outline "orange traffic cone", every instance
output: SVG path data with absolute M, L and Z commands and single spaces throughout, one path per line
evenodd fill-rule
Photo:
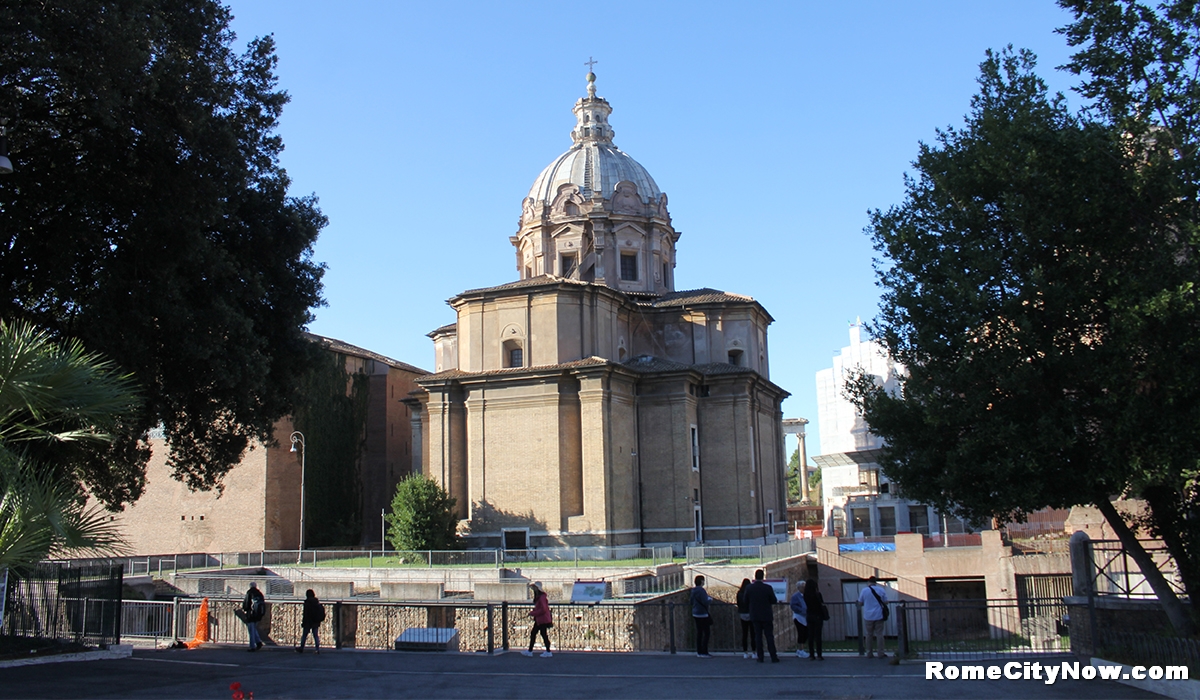
M 209 623 L 209 600 L 206 596 L 202 601 L 198 615 L 195 634 L 194 638 L 186 643 L 187 649 L 193 649 L 206 642 L 210 641 L 208 629 Z

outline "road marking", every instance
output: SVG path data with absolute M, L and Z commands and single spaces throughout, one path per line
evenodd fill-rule
M 878 679 L 887 678 L 910 679 L 924 679 L 921 674 L 775 674 L 768 676 L 748 676 L 741 674 L 718 675 L 714 674 L 695 675 L 691 674 L 666 675 L 660 674 L 648 674 L 608 673 L 590 674 L 585 672 L 553 673 L 498 671 L 493 672 L 452 670 L 455 676 L 487 677 L 552 678 L 642 679 L 653 680 L 667 679 L 672 680 L 737 680 L 749 678 L 794 679 Z M 310 671 L 325 674 L 333 673 L 412 676 L 439 675 L 447 673 L 446 669 L 416 670 L 367 669 L 283 665 L 279 664 L 211 664 L 226 666 L 238 666 L 262 671 L 267 670 L 285 672 Z M 181 662 L 176 663 L 204 663 L 203 662 Z
M 238 668 L 242 666 L 241 664 L 231 663 L 206 662 L 202 661 L 190 661 L 174 659 L 159 659 L 140 657 L 133 657 L 133 660 L 140 661 L 192 665 L 207 666 L 230 667 Z

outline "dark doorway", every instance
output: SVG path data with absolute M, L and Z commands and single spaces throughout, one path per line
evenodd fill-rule
M 932 640 L 972 640 L 989 638 L 989 631 L 986 601 L 986 583 L 981 579 L 929 579 L 927 583 L 930 631 Z

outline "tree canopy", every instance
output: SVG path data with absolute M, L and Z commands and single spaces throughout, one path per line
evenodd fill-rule
M 255 438 L 270 440 L 273 422 L 290 411 L 300 376 L 311 367 L 317 352 L 301 333 L 319 303 L 323 268 L 311 259 L 312 246 L 325 222 L 314 199 L 289 196 L 289 179 L 278 162 L 283 143 L 274 130 L 288 95 L 277 89 L 272 38 L 254 39 L 242 54 L 234 52 L 229 10 L 211 0 L 52 0 L 0 4 L 0 118 L 7 119 L 14 173 L 0 177 L 0 318 L 28 320 L 58 338 L 78 338 L 88 350 L 108 356 L 140 384 L 141 407 L 114 430 L 115 442 L 76 466 L 76 475 L 100 500 L 113 507 L 135 500 L 143 491 L 147 432 L 160 426 L 169 446 L 173 474 L 193 488 L 214 488 Z
M 388 539 L 395 549 L 403 551 L 450 550 L 461 548 L 457 533 L 458 518 L 455 511 L 456 500 L 432 479 L 420 474 L 413 474 L 399 483 L 392 504 L 392 512 L 386 516 Z
M 1197 48 L 1188 38 L 1200 24 L 1194 4 L 1179 2 L 1154 11 L 1132 2 L 1068 2 L 1078 20 L 1064 31 L 1074 46 L 1084 46 L 1069 66 L 1085 75 L 1083 91 L 1095 104 L 1082 114 L 1072 113 L 1061 96 L 1049 94 L 1028 52 L 989 53 L 964 127 L 940 131 L 934 144 L 921 146 L 903 204 L 872 213 L 869 231 L 881 256 L 876 267 L 884 298 L 872 331 L 907 370 L 901 394 L 889 395 L 862 375 L 850 387 L 873 431 L 888 441 L 881 465 L 909 496 L 974 520 L 1015 517 L 1045 506 L 1097 505 L 1142 566 L 1180 631 L 1193 630 L 1169 588 L 1109 499 L 1119 495 L 1144 497 L 1149 507 L 1145 525 L 1168 544 L 1189 594 L 1200 595 L 1200 524 L 1194 524 L 1200 409 L 1200 310 L 1195 297 L 1200 274 L 1200 241 L 1196 226 L 1195 109 Z

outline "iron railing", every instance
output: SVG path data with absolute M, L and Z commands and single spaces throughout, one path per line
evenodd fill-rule
M 406 639 L 434 638 L 434 629 L 452 629 L 458 632 L 458 648 L 462 651 L 491 652 L 502 649 L 518 649 L 527 645 L 532 631 L 529 605 L 470 601 L 427 603 L 356 600 L 325 603 L 329 613 L 318 631 L 324 645 L 365 649 L 394 649 L 398 637 L 407 631 Z M 661 600 L 636 603 L 608 602 L 594 604 L 552 603 L 555 626 L 549 632 L 553 649 L 581 651 L 650 651 L 673 652 L 693 651 L 695 638 L 690 604 Z M 127 601 L 123 617 L 129 624 L 125 637 L 145 639 L 191 639 L 195 634 L 202 599 L 180 598 L 173 601 Z M 267 614 L 258 627 L 266 643 L 285 646 L 298 644 L 303 601 L 268 601 Z M 210 597 L 208 607 L 208 636 L 213 643 L 248 644 L 246 627 L 233 612 L 241 607 L 242 598 Z M 714 623 L 711 650 L 718 651 L 740 651 L 740 623 L 735 606 L 716 602 L 710 608 Z M 775 635 L 780 651 L 794 649 L 794 635 L 787 606 L 779 605 L 775 612 Z
M 125 566 L 126 575 L 158 575 L 210 569 L 272 567 L 412 568 L 461 567 L 472 566 L 498 568 L 511 563 L 569 562 L 577 566 L 654 566 L 673 562 L 671 546 L 654 547 L 573 547 L 528 549 L 524 550 L 480 549 L 447 551 L 345 550 L 312 549 L 300 550 L 271 550 L 213 553 L 198 553 L 98 559 L 64 560 L 57 563 L 72 567 L 100 564 Z
M 1200 673 L 1200 640 L 1125 630 L 1101 629 L 1097 647 L 1093 654 L 1107 660 L 1133 665 L 1156 666 L 1188 666 L 1190 678 L 1197 678 Z
M 897 627 L 897 648 L 900 653 L 925 657 L 974 659 L 1027 654 L 1070 653 L 1070 640 L 1066 623 L 1067 607 L 1060 597 L 1022 600 L 992 599 L 932 601 L 907 601 L 892 604 Z
M 121 634 L 121 611 L 122 571 L 120 566 L 65 567 L 56 565 L 42 565 L 25 572 L 9 571 L 3 617 L 0 621 L 0 634 L 7 636 L 59 639 L 70 639 L 78 643 L 103 646 L 119 643 Z
M 686 548 L 686 560 L 688 564 L 724 562 L 738 562 L 763 564 L 767 562 L 797 556 L 815 551 L 815 541 L 809 537 L 805 539 L 790 539 L 778 543 L 765 545 L 721 546 L 694 546 Z
M 1051 599 L 1007 600 L 890 601 L 891 614 L 885 628 L 888 652 L 910 657 L 972 659 L 1035 654 L 1063 654 L 1071 649 L 1063 619 L 1067 610 L 1061 600 Z M 392 649 L 400 635 L 408 631 L 407 639 L 434 639 L 433 629 L 457 630 L 459 650 L 487 652 L 527 646 L 533 628 L 527 604 L 450 601 L 423 603 L 357 600 L 326 603 L 330 612 L 319 631 L 323 644 L 364 649 Z M 554 650 L 687 652 L 695 649 L 695 634 L 690 605 L 678 598 L 635 603 L 606 601 L 598 604 L 552 603 L 555 625 L 549 633 Z M 126 601 L 123 618 L 126 637 L 187 639 L 194 635 L 201 600 L 192 598 L 172 601 Z M 826 652 L 864 653 L 865 645 L 860 607 L 857 602 L 829 602 L 830 620 L 823 624 L 823 645 Z M 294 645 L 299 641 L 302 601 L 270 601 L 259 631 L 269 644 Z M 241 598 L 209 598 L 209 635 L 213 642 L 247 644 L 249 635 L 233 611 L 240 608 Z M 741 652 L 741 623 L 735 606 L 715 600 L 710 609 L 713 634 L 709 649 L 716 652 Z M 776 646 L 782 654 L 797 648 L 789 607 L 781 604 L 773 610 Z M 1163 663 L 1178 657 L 1161 652 Z
M 1157 598 L 1139 567 L 1118 540 L 1090 540 L 1090 546 L 1094 572 L 1094 590 L 1096 595 L 1114 595 L 1132 598 Z M 1163 542 L 1154 540 L 1141 540 L 1142 545 L 1178 596 L 1187 595 L 1173 558 Z

